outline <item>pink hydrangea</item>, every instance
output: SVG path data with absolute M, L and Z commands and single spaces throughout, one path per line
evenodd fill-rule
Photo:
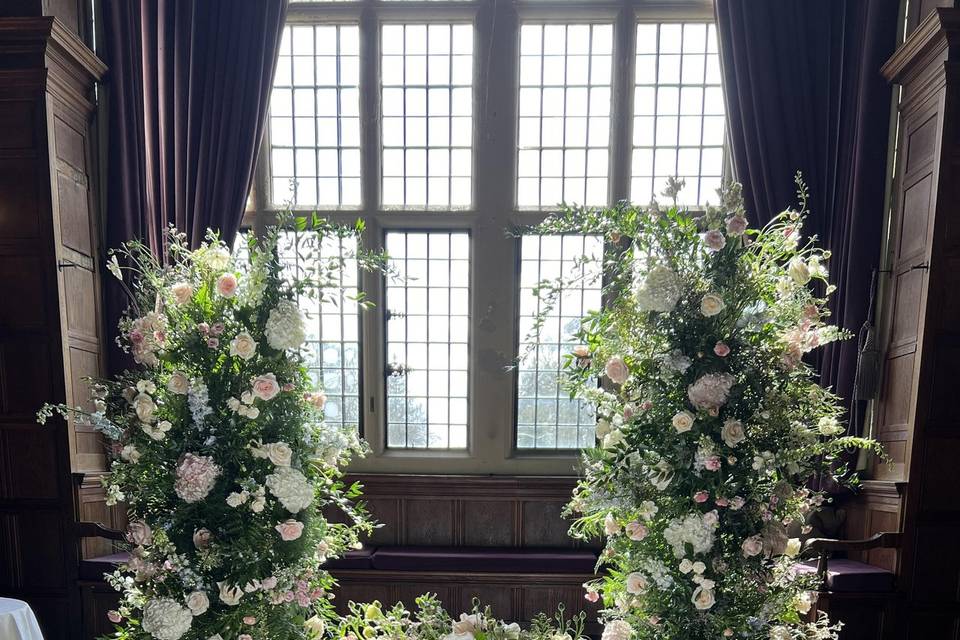
M 180 498 L 189 503 L 197 502 L 205 498 L 213 487 L 220 473 L 220 469 L 211 457 L 196 455 L 192 453 L 186 453 L 180 460 L 176 468 L 175 492 Z
M 702 376 L 688 387 L 688 397 L 693 406 L 698 409 L 714 410 L 724 405 L 727 401 L 730 390 L 736 380 L 730 373 L 710 373 Z

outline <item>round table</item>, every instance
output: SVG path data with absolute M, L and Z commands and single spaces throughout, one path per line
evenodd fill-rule
M 33 612 L 26 602 L 14 599 L 0 597 L 0 637 L 4 640 L 43 640 L 39 625 Z

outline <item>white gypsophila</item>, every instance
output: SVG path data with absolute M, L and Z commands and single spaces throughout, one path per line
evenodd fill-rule
M 290 467 L 279 467 L 276 471 L 266 477 L 265 484 L 270 491 L 290 513 L 297 513 L 312 504 L 314 488 L 300 471 Z
M 707 519 L 700 513 L 692 513 L 680 518 L 673 519 L 669 522 L 663 533 L 664 538 L 672 548 L 675 556 L 683 559 L 687 543 L 691 546 L 694 554 L 707 553 L 713 546 L 717 523 L 713 518 Z
M 303 316 L 298 306 L 292 300 L 282 300 L 270 313 L 265 326 L 265 334 L 268 344 L 275 349 L 282 350 L 299 348 L 305 342 L 305 329 Z
M 188 404 L 194 424 L 198 428 L 203 425 L 206 418 L 213 413 L 209 405 L 208 387 L 201 381 L 197 379 L 190 387 L 188 394 Z
M 649 271 L 643 281 L 637 285 L 636 298 L 638 304 L 642 311 L 668 312 L 673 310 L 682 295 L 682 286 L 679 278 L 676 273 L 664 266 L 656 266 Z
M 148 601 L 143 609 L 142 626 L 143 630 L 158 640 L 178 640 L 188 632 L 192 623 L 193 615 L 188 608 L 169 598 L 159 598 Z

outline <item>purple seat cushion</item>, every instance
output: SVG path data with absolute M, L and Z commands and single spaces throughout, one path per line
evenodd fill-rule
M 833 592 L 888 592 L 893 590 L 894 586 L 895 575 L 888 570 L 858 561 L 845 559 L 829 559 L 826 581 L 826 589 Z M 806 572 L 816 572 L 817 560 L 810 560 L 797 565 L 798 570 Z
M 374 547 L 364 547 L 363 549 L 347 551 L 343 557 L 329 560 L 324 564 L 324 568 L 329 570 L 346 569 L 368 569 L 372 568 L 372 560 L 375 549 Z
M 570 550 L 456 547 L 423 547 L 399 546 L 395 547 L 381 547 L 373 554 L 373 568 L 380 570 L 407 571 L 450 571 L 508 573 L 552 573 L 593 574 L 597 556 L 593 550 Z
M 111 573 L 116 570 L 119 565 L 127 562 L 129 558 L 129 553 L 125 551 L 103 556 L 81 560 L 78 574 L 80 580 L 91 581 L 102 581 L 104 573 Z

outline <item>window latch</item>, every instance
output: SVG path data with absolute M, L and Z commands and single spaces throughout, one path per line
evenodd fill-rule
M 385 368 L 385 377 L 401 377 L 407 374 L 411 370 L 404 365 L 399 363 L 388 363 Z

